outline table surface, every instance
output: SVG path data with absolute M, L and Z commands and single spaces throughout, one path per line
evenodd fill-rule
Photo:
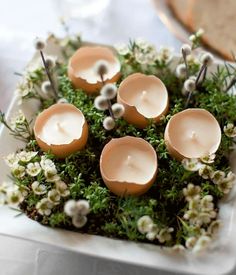
M 53 32 L 59 35 L 63 35 L 63 29 L 59 21 L 59 16 L 63 15 L 58 6 L 59 2 L 64 0 L 43 0 L 37 1 L 23 0 L 19 1 L 15 0 L 0 1 L 0 110 L 6 111 L 13 95 L 16 84 L 19 79 L 13 72 L 21 72 L 33 54 L 33 41 L 36 36 L 42 37 L 46 37 L 49 32 Z M 146 275 L 171 274 L 168 272 L 151 270 L 138 267 L 100 260 L 80 256 L 75 253 L 64 251 L 47 245 L 37 244 L 8 237 L 0 236 L 0 275 L 26 275 L 50 275 L 54 274 L 61 275 L 91 275 L 113 275 L 120 274 L 135 275 L 148 274 Z M 69 23 L 72 33 L 78 30 L 81 33 L 84 40 L 108 44 L 113 44 L 121 42 L 126 42 L 131 38 L 142 37 L 156 45 L 158 47 L 163 45 L 172 47 L 178 52 L 181 44 L 181 42 L 172 35 L 162 23 L 158 17 L 153 5 L 150 0 L 113 0 L 103 13 L 92 19 L 81 19 L 71 20 Z

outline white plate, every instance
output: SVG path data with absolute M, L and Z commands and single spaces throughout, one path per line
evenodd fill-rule
M 0 208 L 0 234 L 6 235 L 31 241 L 45 243 L 90 256 L 111 260 L 149 267 L 159 269 L 169 270 L 175 272 L 212 275 L 221 274 L 228 272 L 234 268 L 236 261 L 236 226 L 235 207 L 236 200 L 233 194 L 220 204 L 220 217 L 224 224 L 220 232 L 219 238 L 214 243 L 214 247 L 208 252 L 201 256 L 197 256 L 187 253 L 184 255 L 178 255 L 154 245 L 137 243 L 129 241 L 116 240 L 104 237 L 83 234 L 62 230 L 45 227 L 23 215 L 15 217 L 18 213 L 4 206 Z M 3 156 L 13 152 L 22 145 L 9 135 L 8 129 L 2 127 L 0 130 L 0 142 L 1 150 L 0 155 Z M 20 107 L 28 117 L 32 117 L 37 109 L 37 104 L 34 102 L 28 102 Z M 7 175 L 9 171 L 2 159 L 0 161 L 0 182 L 7 179 Z M 14 98 L 7 113 L 8 118 L 19 109 L 16 98 Z M 48 44 L 47 53 L 58 55 L 58 46 L 54 44 L 51 39 Z M 233 169 L 236 173 L 236 152 L 232 156 Z M 36 56 L 31 60 L 31 64 L 35 62 Z

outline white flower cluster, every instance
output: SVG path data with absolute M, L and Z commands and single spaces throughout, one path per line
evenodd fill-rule
M 140 233 L 142 234 L 146 234 L 146 238 L 151 241 L 155 240 L 156 238 L 161 243 L 163 243 L 172 239 L 171 233 L 172 233 L 174 229 L 170 227 L 171 228 L 159 228 L 148 215 L 146 215 L 139 218 L 139 220 L 137 222 L 137 227 Z
M 33 92 L 33 83 L 30 81 L 29 80 L 27 75 L 27 73 L 24 77 L 23 81 L 18 84 L 16 89 L 15 92 L 16 97 L 17 95 L 18 101 L 18 105 L 20 105 L 22 104 L 22 100 L 28 96 L 29 94 Z
M 218 189 L 224 194 L 228 194 L 232 188 L 235 182 L 236 177 L 234 173 L 230 172 L 226 173 L 223 171 L 219 170 L 215 170 L 210 166 L 213 162 L 214 164 L 215 154 L 211 154 L 213 155 L 207 155 L 199 159 L 184 159 L 182 160 L 182 164 L 185 169 L 189 171 L 197 171 L 200 176 L 204 179 L 210 179 L 213 183 L 217 185 Z
M 39 214 L 44 215 L 50 215 L 52 210 L 54 206 L 58 205 L 60 203 L 61 197 L 65 197 L 69 196 L 70 192 L 67 185 L 64 181 L 62 181 L 60 177 L 57 173 L 57 170 L 52 160 L 48 159 L 44 156 L 41 156 L 40 166 L 43 171 L 45 178 L 46 182 L 54 184 L 53 188 L 49 190 L 47 189 L 48 184 L 44 184 L 40 183 L 37 181 L 33 182 L 31 186 L 33 191 L 36 195 L 40 195 L 45 194 L 47 193 L 47 197 L 42 199 L 37 203 L 36 208 Z
M 224 129 L 223 129 L 226 136 L 233 138 L 236 137 L 236 125 L 235 127 L 233 123 L 228 123 L 225 127 L 224 125 Z
M 189 40 L 194 43 L 199 40 L 204 33 L 204 30 L 203 29 L 199 29 L 195 34 L 190 35 Z
M 156 61 L 160 62 L 161 63 L 166 63 L 170 62 L 173 56 L 173 49 L 166 47 L 160 47 L 159 51 L 157 51 L 156 47 L 148 42 L 142 38 L 139 38 L 134 41 L 133 45 L 129 46 L 125 44 L 119 44 L 115 46 L 118 53 L 122 56 L 129 57 L 129 55 L 133 57 L 136 62 L 144 66 L 147 65 L 154 65 Z
M 158 58 L 158 53 L 154 45 L 153 45 L 149 43 L 143 39 L 141 38 L 139 38 L 134 41 L 134 48 L 133 52 L 136 62 L 142 65 L 153 65 Z
M 14 153 L 7 156 L 5 159 L 6 164 L 10 167 L 12 175 L 17 179 L 21 179 L 26 176 L 32 177 L 33 179 L 31 186 L 32 190 L 35 195 L 45 195 L 48 196 L 43 198 L 37 203 L 36 208 L 39 214 L 44 215 L 50 215 L 52 209 L 55 205 L 59 204 L 61 197 L 67 197 L 70 193 L 70 192 L 66 183 L 62 181 L 52 160 L 48 159 L 46 156 L 38 157 L 38 152 L 30 152 L 22 151 L 15 154 Z M 37 176 L 41 173 L 44 175 L 45 179 L 44 183 L 37 181 Z M 25 194 L 26 191 L 22 186 L 18 187 L 15 185 L 22 194 L 23 190 Z M 39 158 L 39 162 L 35 160 L 36 156 L 38 161 Z M 22 197 L 18 200 L 22 201 Z
M 219 228 L 221 225 L 221 220 L 215 220 L 217 214 L 215 208 L 213 201 L 213 197 L 210 195 L 206 195 L 201 198 L 200 192 L 201 194 L 201 188 L 190 183 L 187 187 L 183 189 L 183 193 L 185 198 L 188 202 L 188 208 L 182 217 L 190 224 L 188 225 L 191 229 L 190 232 L 195 232 L 195 234 L 186 239 L 185 245 L 187 249 L 191 249 L 194 253 L 198 253 L 203 251 L 203 250 L 207 249 L 211 242 L 212 237 L 217 233 Z
M 87 215 L 89 214 L 90 210 L 89 201 L 85 200 L 80 200 L 76 201 L 74 200 L 70 200 L 66 202 L 64 206 L 64 211 L 68 216 L 72 218 L 72 223 L 76 228 L 80 228 L 84 226 L 87 222 Z
M 27 189 L 26 187 L 22 188 L 19 187 L 12 182 L 4 182 L 0 184 L 0 205 L 8 204 L 8 205 L 16 207 L 24 200 L 24 198 L 27 194 Z
M 15 114 L 11 119 L 10 124 L 12 129 L 14 130 L 21 126 L 26 120 L 26 118 L 23 112 L 21 111 L 23 110 L 19 110 L 18 113 Z

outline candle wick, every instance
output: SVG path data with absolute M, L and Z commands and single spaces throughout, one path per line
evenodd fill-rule
M 60 122 L 57 122 L 56 125 L 59 131 L 65 132 L 63 128 L 62 127 Z
M 141 99 L 142 101 L 146 101 L 147 99 L 147 91 L 143 90 L 141 94 Z
M 196 139 L 196 132 L 192 131 L 191 135 L 191 139 Z
M 132 161 L 132 158 L 129 154 L 127 157 L 127 164 L 128 166 L 132 166 L 131 159 Z

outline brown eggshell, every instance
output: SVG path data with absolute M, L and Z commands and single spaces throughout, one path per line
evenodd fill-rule
M 129 104 L 125 98 L 125 93 L 129 93 L 130 90 L 135 89 L 138 85 L 142 86 L 155 85 L 157 86 L 157 88 L 161 89 L 163 93 L 166 93 L 167 97 L 166 104 L 165 108 L 155 117 L 150 118 L 152 119 L 157 123 L 161 120 L 162 116 L 166 115 L 168 111 L 169 106 L 168 97 L 168 93 L 165 86 L 162 81 L 158 78 L 152 75 L 146 75 L 139 73 L 134 73 L 122 81 L 119 87 L 117 95 L 117 101 L 124 106 L 125 110 L 123 117 L 127 122 L 136 126 L 139 128 L 144 128 L 148 126 L 148 120 L 145 116 L 140 113 L 134 105 Z
M 60 112 L 61 108 L 63 108 L 63 110 L 74 111 L 78 112 L 84 117 L 83 114 L 80 110 L 73 105 L 71 104 L 63 103 L 59 103 L 51 106 L 47 109 L 46 109 L 37 116 L 34 127 L 34 132 L 36 140 L 39 146 L 42 150 L 46 152 L 50 151 L 51 152 L 55 155 L 60 158 L 64 158 L 69 155 L 78 151 L 84 148 L 87 142 L 88 136 L 88 126 L 85 117 L 81 137 L 78 139 L 74 139 L 71 143 L 67 144 L 56 145 L 54 144 L 48 144 L 39 138 L 39 134 L 44 124 L 44 123 L 47 119 L 49 117 L 53 114 Z
M 138 196 L 143 194 L 148 191 L 148 189 L 152 186 L 156 179 L 158 166 L 157 156 L 156 152 L 152 146 L 148 142 L 143 139 L 129 136 L 126 136 L 121 138 L 113 139 L 105 145 L 101 154 L 100 161 L 100 171 L 104 182 L 111 192 L 119 196 L 127 196 L 131 195 L 134 196 Z M 108 174 L 110 169 L 111 169 L 109 161 L 107 161 L 108 154 L 112 154 L 113 148 L 123 144 L 130 144 L 130 146 L 137 146 L 143 149 L 144 152 L 149 152 L 153 160 L 155 166 L 155 170 L 148 181 L 144 184 L 138 184 L 134 182 L 120 181 L 115 179 L 111 179 Z M 120 169 L 117 166 L 116 169 Z
M 109 78 L 103 80 L 106 83 L 113 83 L 118 81 L 121 75 L 120 72 L 120 65 L 119 61 L 114 54 L 111 49 L 106 47 L 96 46 L 85 46 L 78 49 L 70 59 L 68 66 L 68 76 L 72 83 L 75 88 L 80 88 L 90 94 L 95 93 L 99 91 L 103 85 L 101 81 L 94 83 L 90 83 L 85 79 L 76 75 L 76 71 L 79 71 L 93 66 L 97 61 L 102 60 L 106 61 L 111 64 L 119 64 L 119 70 L 113 75 Z
M 208 130 L 211 131 L 211 135 L 213 135 L 214 142 L 214 146 L 212 145 L 210 149 L 209 154 L 212 154 L 216 152 L 220 144 L 221 140 L 221 130 L 219 124 L 214 116 L 208 111 L 204 109 L 196 108 L 190 108 L 176 114 L 172 116 L 170 120 L 169 120 L 165 129 L 164 137 L 166 146 L 171 156 L 180 161 L 184 159 L 185 158 L 197 158 L 202 157 L 201 155 L 197 156 L 191 156 L 184 154 L 173 144 L 176 140 L 177 138 L 176 134 L 177 135 L 181 134 L 181 137 L 185 138 L 185 133 L 181 132 L 182 133 L 177 133 L 178 126 L 178 122 L 182 117 L 199 116 L 201 115 L 205 119 L 210 121 L 212 126 L 213 126 L 212 129 L 205 129 L 207 130 L 203 133 L 206 135 L 210 135 L 209 134 Z

